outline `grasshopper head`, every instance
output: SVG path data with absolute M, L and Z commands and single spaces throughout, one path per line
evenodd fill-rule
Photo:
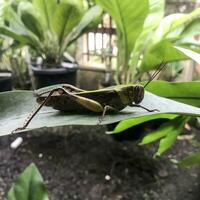
M 133 102 L 135 102 L 135 104 L 138 104 L 143 100 L 144 96 L 144 87 L 141 85 L 134 85 L 129 92 L 129 94 Z

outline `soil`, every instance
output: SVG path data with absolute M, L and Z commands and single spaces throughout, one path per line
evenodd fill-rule
M 101 127 L 90 126 L 72 126 L 65 128 L 44 129 L 25 133 L 20 135 L 24 140 L 21 146 L 14 150 L 9 147 L 11 142 L 19 135 L 9 136 L 0 138 L 0 200 L 4 200 L 7 192 L 15 179 L 31 162 L 35 163 L 39 169 L 44 179 L 51 200 L 186 200 L 200 200 L 200 167 L 196 166 L 189 168 L 182 168 L 173 163 L 173 159 L 182 159 L 185 155 L 197 150 L 200 146 L 199 141 L 200 131 L 194 130 L 189 134 L 195 134 L 195 138 L 191 140 L 178 140 L 171 150 L 168 151 L 165 155 L 160 158 L 154 159 L 153 156 L 156 148 L 156 144 L 142 147 L 137 145 L 136 141 L 120 141 L 115 140 L 109 135 L 104 134 L 105 129 Z

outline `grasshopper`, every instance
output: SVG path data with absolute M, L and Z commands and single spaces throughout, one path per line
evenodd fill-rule
M 52 86 L 46 87 L 49 89 L 42 88 L 36 91 L 35 95 L 37 96 L 36 100 L 39 105 L 36 111 L 33 112 L 27 119 L 23 126 L 14 130 L 14 132 L 25 129 L 29 124 L 34 117 L 40 110 L 44 106 L 49 106 L 57 110 L 64 112 L 69 112 L 73 111 L 77 112 L 89 111 L 97 113 L 102 113 L 99 119 L 99 123 L 101 123 L 104 117 L 107 112 L 118 112 L 128 106 L 135 107 L 139 107 L 149 112 L 158 111 L 157 109 L 151 110 L 140 105 L 144 97 L 145 88 L 162 69 L 165 65 L 161 69 L 152 75 L 151 80 L 147 82 L 145 86 L 139 84 L 129 85 L 120 85 L 112 87 L 96 90 L 91 91 L 83 90 L 74 86 L 67 84 L 63 84 Z

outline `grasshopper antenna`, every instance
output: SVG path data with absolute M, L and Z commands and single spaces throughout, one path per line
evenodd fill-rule
M 144 88 L 147 87 L 147 86 L 150 82 L 154 80 L 154 79 L 166 66 L 167 62 L 162 61 L 162 62 L 158 67 L 156 71 L 155 71 L 150 79 L 144 86 Z

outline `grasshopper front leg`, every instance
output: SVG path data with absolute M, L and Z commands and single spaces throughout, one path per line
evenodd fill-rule
M 143 109 L 149 112 L 153 112 L 158 111 L 160 110 L 156 109 L 151 110 L 139 104 L 132 104 L 128 106 L 133 107 L 138 107 Z
M 120 111 L 115 108 L 111 106 L 107 105 L 106 105 L 103 110 L 103 112 L 100 118 L 99 119 L 98 125 L 102 122 L 105 116 L 106 112 L 110 110 L 111 111 L 119 112 Z

